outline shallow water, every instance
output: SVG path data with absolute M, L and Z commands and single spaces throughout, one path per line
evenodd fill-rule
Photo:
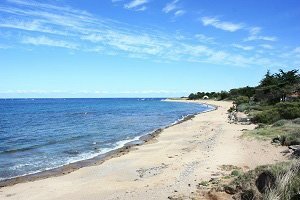
M 164 127 L 176 121 L 189 114 L 193 114 L 205 111 L 212 108 L 203 105 L 190 103 L 165 102 L 160 99 L 0 99 L 0 180 L 2 180 L 55 168 L 70 163 L 94 157 L 120 147 L 127 143 L 153 131 L 158 128 Z

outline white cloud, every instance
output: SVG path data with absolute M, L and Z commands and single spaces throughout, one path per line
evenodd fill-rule
M 181 16 L 185 14 L 187 12 L 183 10 L 178 10 L 173 14 L 176 16 Z
M 261 40 L 268 41 L 273 41 L 271 42 L 277 41 L 277 37 L 271 36 L 265 36 L 253 35 L 248 37 L 244 40 L 247 41 Z
M 247 51 L 252 50 L 255 48 L 252 46 L 247 46 L 236 44 L 231 45 L 236 48 L 241 49 Z
M 90 41 L 95 43 L 98 42 L 99 42 L 104 40 L 104 36 L 99 34 L 94 33 L 92 34 L 81 36 L 81 39 Z
M 259 27 L 252 27 L 250 28 L 249 29 L 249 36 L 245 39 L 243 40 L 246 41 L 262 40 L 267 41 L 277 41 L 277 38 L 273 36 L 262 36 L 258 34 L 261 32 L 261 28 Z
M 178 8 L 176 4 L 179 0 L 174 0 L 171 2 L 166 4 L 164 8 L 162 10 L 163 12 L 168 13 Z
M 172 34 L 154 28 L 139 27 L 109 19 L 102 18 L 93 15 L 84 11 L 76 10 L 66 7 L 61 7 L 39 3 L 32 5 L 34 1 L 27 1 L 22 4 L 20 0 L 9 0 L 10 2 L 19 3 L 18 6 L 0 6 L 0 15 L 3 16 L 0 20 L 0 27 L 13 33 L 10 37 L 14 48 L 23 48 L 22 44 L 52 46 L 71 49 L 75 49 L 79 51 L 94 52 L 109 55 L 116 55 L 144 59 L 148 59 L 159 62 L 168 62 L 177 61 L 194 62 L 236 66 L 256 66 L 260 65 L 269 66 L 284 62 L 288 63 L 290 59 L 274 59 L 270 61 L 265 54 L 261 54 L 260 57 L 256 57 L 246 52 L 241 53 L 236 51 L 226 50 L 222 50 L 226 44 L 220 44 L 215 42 L 213 37 L 201 34 L 197 34 L 192 38 L 186 34 L 182 33 L 178 34 Z M 236 26 L 232 23 L 226 22 L 225 23 L 213 18 L 213 20 L 206 21 L 207 25 L 213 25 L 231 31 L 235 31 L 241 28 L 252 33 L 252 36 L 259 36 L 260 28 L 255 27 L 251 30 L 245 26 Z M 144 4 L 134 7 L 134 9 L 141 9 Z M 172 10 L 172 14 L 179 10 L 177 8 Z M 295 52 L 300 51 L 300 49 L 294 49 Z M 249 48 L 246 44 L 244 47 Z
M 138 11 L 144 11 L 148 8 L 145 6 L 143 6 L 137 9 L 135 10 Z
M 269 49 L 273 49 L 273 46 L 268 44 L 262 44 L 260 45 L 262 48 Z
M 249 31 L 250 35 L 256 35 L 261 32 L 261 28 L 259 27 L 253 27 L 249 28 Z
M 295 53 L 299 53 L 300 55 L 300 47 L 296 47 L 293 51 Z
M 214 40 L 216 40 L 212 37 L 209 37 L 203 34 L 196 34 L 195 37 L 198 41 L 205 43 L 215 43 Z
M 219 29 L 227 31 L 234 32 L 243 28 L 244 26 L 243 24 L 237 23 L 228 22 L 224 21 L 220 21 L 218 18 L 214 17 L 202 17 L 201 20 L 203 25 L 205 26 L 209 26 L 209 25 Z
M 124 8 L 129 9 L 135 9 L 133 8 L 141 9 L 139 8 L 138 7 L 143 5 L 149 2 L 147 1 L 149 0 L 131 0 L 133 1 L 128 2 L 130 3 L 124 4 Z M 143 8 L 142 6 L 143 10 L 147 9 L 146 8 L 146 7 Z
M 25 37 L 22 39 L 22 43 L 25 44 L 29 44 L 39 46 L 39 45 L 50 46 L 66 48 L 71 49 L 77 49 L 78 45 L 73 43 L 68 42 L 61 40 L 55 40 L 44 36 L 41 36 L 37 37 Z
M 1 44 L 0 45 L 0 49 L 8 49 L 12 47 L 7 45 Z

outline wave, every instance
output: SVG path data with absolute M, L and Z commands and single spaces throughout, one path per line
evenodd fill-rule
M 60 144 L 66 143 L 71 141 L 80 139 L 86 137 L 91 136 L 89 135 L 76 135 L 78 136 L 74 136 L 67 138 L 66 138 L 63 140 L 52 140 L 42 144 L 39 144 L 26 147 L 19 148 L 13 149 L 11 149 L 0 151 L 0 154 L 10 154 L 14 153 L 27 151 L 40 148 L 40 147 L 44 147 L 49 145 Z
M 163 129 L 178 123 L 184 120 L 189 116 L 193 116 L 193 115 L 205 112 L 207 112 L 216 109 L 212 106 L 207 105 L 207 109 L 204 111 L 199 112 L 191 115 L 192 114 L 185 115 L 178 119 L 174 122 L 166 126 L 158 128 L 150 132 L 145 132 L 141 135 L 119 141 L 112 144 L 111 147 L 105 148 L 100 148 L 96 150 L 88 152 L 80 153 L 79 151 L 75 150 L 68 150 L 62 153 L 64 153 L 68 155 L 66 160 L 57 160 L 51 163 L 51 167 L 44 168 L 37 170 L 24 172 L 22 175 L 20 175 L 13 177 L 0 177 L 0 181 L 11 179 L 18 177 L 20 177 L 35 174 L 41 172 L 58 168 L 74 163 L 94 158 L 96 157 L 110 152 L 121 148 L 127 145 L 128 143 L 141 140 L 141 137 L 151 134 L 160 129 Z M 65 142 L 83 137 L 88 137 L 87 135 L 79 136 L 77 135 L 62 141 L 53 141 L 43 144 L 38 145 L 34 145 L 30 147 L 25 147 L 23 148 L 6 150 L 1 152 L 0 150 L 0 153 L 14 153 L 20 151 L 26 151 L 41 147 L 46 145 L 53 144 L 61 142 Z M 22 168 L 22 166 L 17 166 L 16 167 L 18 168 Z M 91 145 L 95 145 L 94 141 Z M 24 168 L 26 165 L 23 166 Z

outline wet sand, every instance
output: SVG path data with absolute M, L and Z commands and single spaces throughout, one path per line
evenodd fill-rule
M 209 180 L 212 175 L 220 172 L 220 165 L 229 164 L 238 166 L 247 169 L 251 169 L 259 165 L 272 163 L 286 159 L 280 152 L 284 147 L 276 147 L 267 142 L 241 138 L 242 130 L 253 129 L 255 125 L 228 124 L 227 111 L 233 103 L 220 101 L 206 101 L 203 103 L 214 104 L 219 108 L 213 111 L 199 114 L 183 122 L 159 131 L 145 141 L 145 145 L 133 144 L 118 150 L 105 158 L 91 162 L 68 171 L 64 170 L 54 176 L 49 176 L 40 177 L 29 182 L 23 182 L 13 185 L 0 188 L 0 199 L 90 199 L 167 199 L 173 196 L 181 197 L 187 199 L 193 197 L 198 183 L 204 180 Z

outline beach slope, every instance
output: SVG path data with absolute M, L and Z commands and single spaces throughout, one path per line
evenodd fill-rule
M 219 173 L 221 165 L 233 165 L 238 166 L 246 170 L 260 165 L 273 163 L 287 159 L 280 153 L 283 147 L 277 147 L 273 146 L 268 142 L 246 139 L 240 137 L 245 129 L 253 129 L 255 125 L 248 125 L 232 124 L 228 123 L 228 118 L 227 111 L 233 102 L 213 101 L 206 101 L 205 103 L 216 105 L 217 109 L 213 111 L 199 114 L 192 119 L 165 129 L 155 138 L 146 144 L 134 147 L 130 152 L 118 157 L 113 158 L 106 161 L 100 165 L 85 167 L 65 175 L 38 180 L 31 182 L 21 183 L 11 186 L 0 188 L 0 199 L 6 199 L 15 200 L 19 199 L 34 200 L 63 199 L 67 200 L 88 199 L 92 200 L 107 199 L 167 199 L 175 196 L 184 199 L 188 199 L 194 196 L 199 182 L 207 180 Z

